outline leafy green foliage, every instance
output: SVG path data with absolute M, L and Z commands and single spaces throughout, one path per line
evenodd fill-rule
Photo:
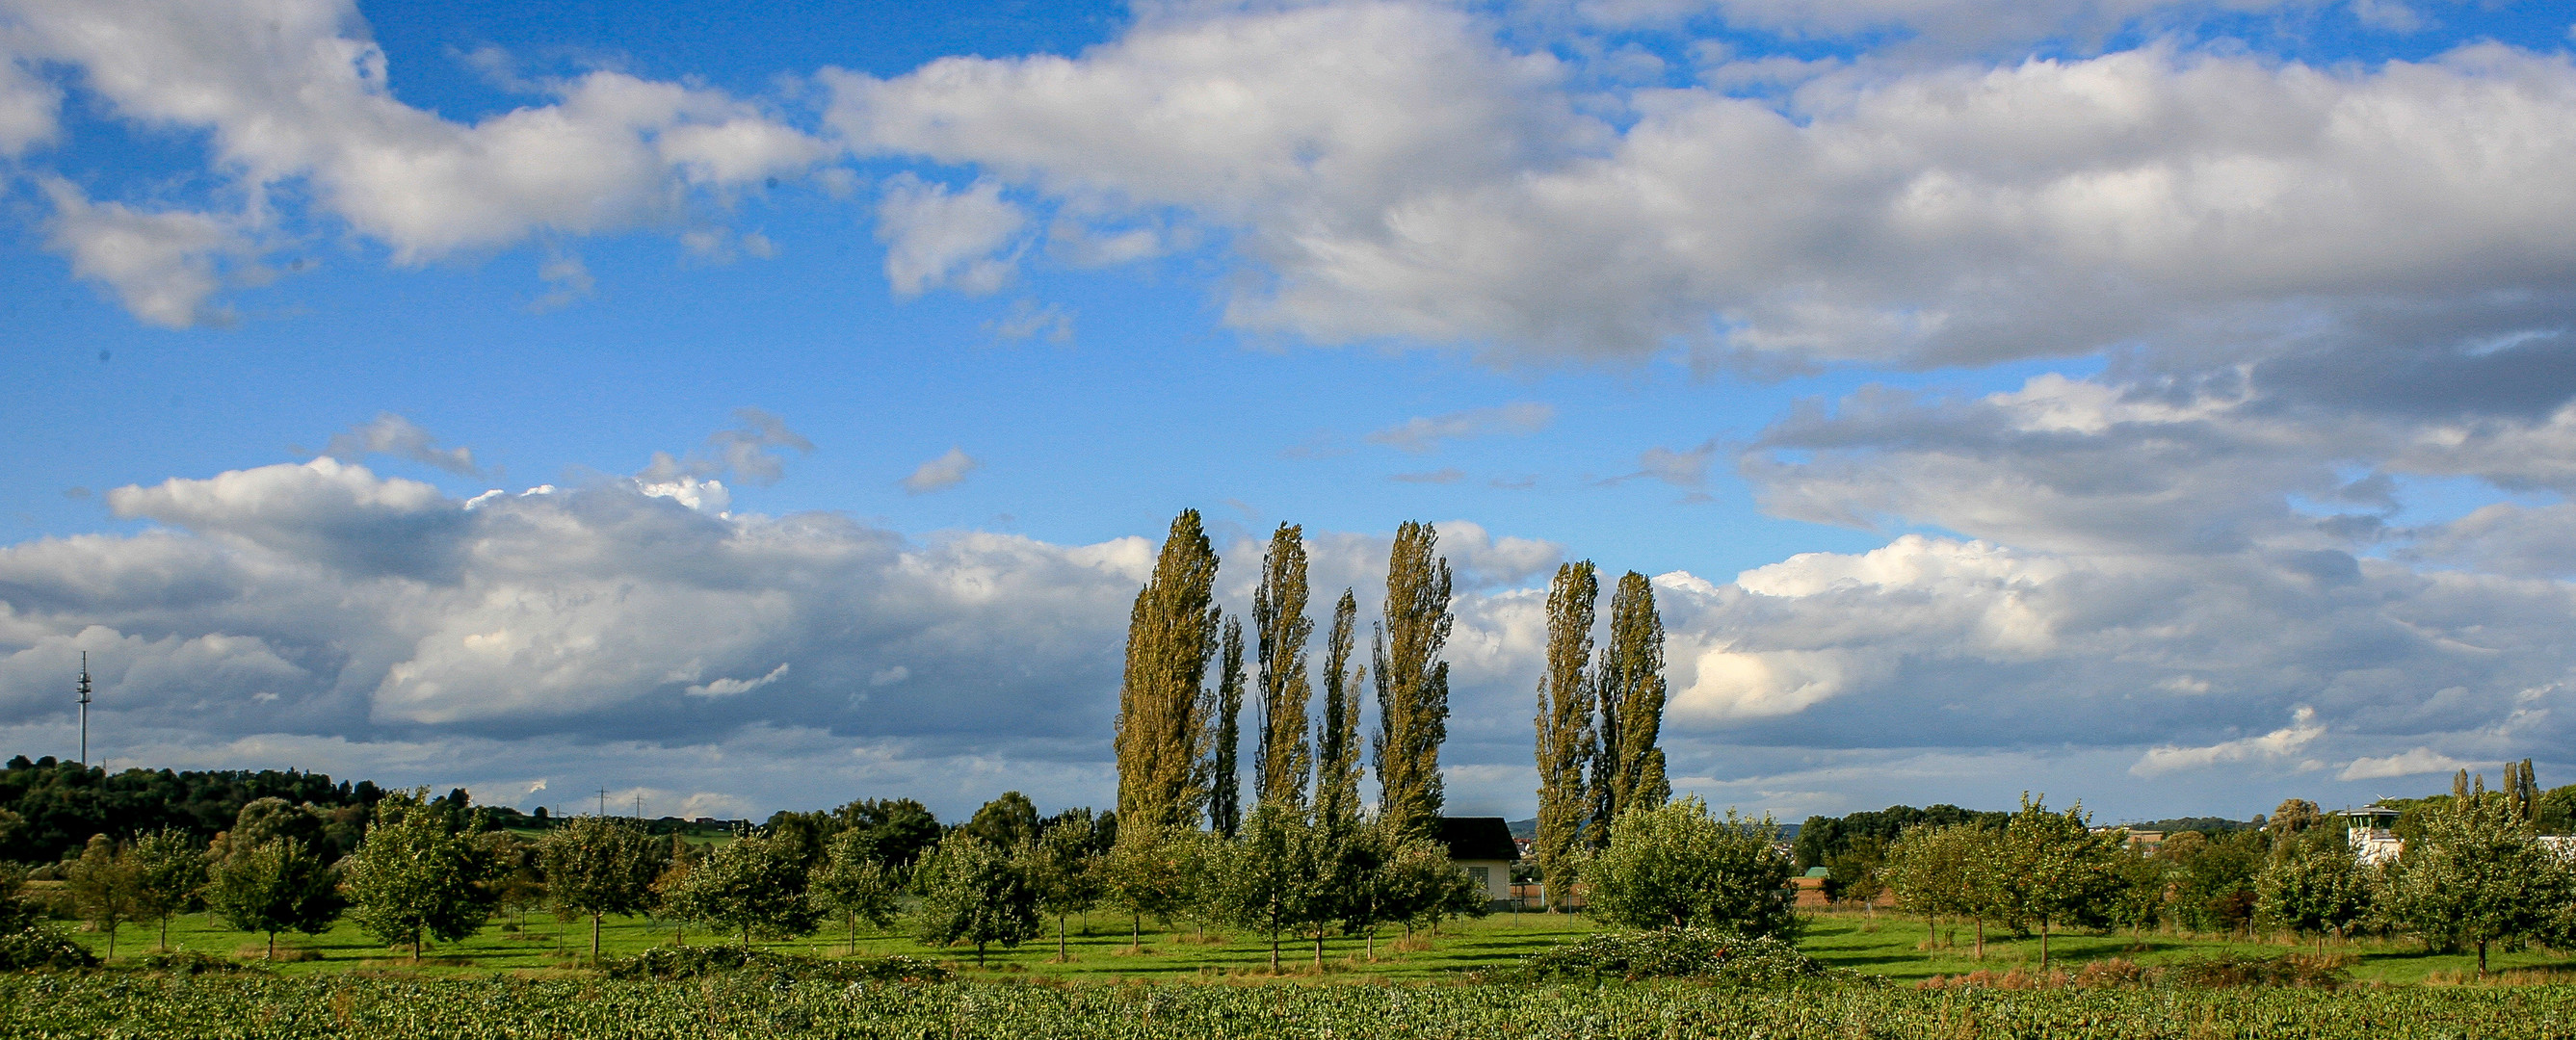
M 849 930 L 851 946 L 855 947 L 857 926 L 862 920 L 881 930 L 890 926 L 898 913 L 903 877 L 898 869 L 873 859 L 874 846 L 863 832 L 850 830 L 835 836 L 828 848 L 825 860 L 814 868 L 809 877 L 809 892 L 818 909 L 841 916 Z
M 142 917 L 157 920 L 160 925 L 160 947 L 166 950 L 169 918 L 193 906 L 209 881 L 206 848 L 184 831 L 167 827 L 137 838 L 131 850 L 136 882 L 136 912 Z
M 1671 927 L 1644 931 L 1604 933 L 1560 945 L 1527 958 L 1513 970 L 1496 974 L 1497 981 L 1534 981 L 1554 979 L 1620 979 L 1630 981 L 1665 978 L 1692 978 L 1734 985 L 1774 985 L 1832 977 L 1848 981 L 1859 979 L 1855 973 L 1830 969 L 1799 952 L 1792 943 L 1773 937 L 1750 937 L 1706 928 Z
M 0 860 L 29 863 L 54 862 L 83 850 L 90 835 L 103 833 L 122 842 L 164 828 L 180 830 L 201 843 L 234 825 L 246 803 L 272 797 L 288 805 L 313 805 L 324 819 L 328 833 L 302 835 L 308 844 L 333 859 L 354 847 L 371 804 L 383 794 L 371 782 L 335 783 L 326 775 L 293 771 L 225 771 L 191 772 L 133 769 L 114 773 L 48 757 L 32 761 L 19 755 L 0 768 L 0 812 L 18 818 L 19 827 L 0 827 Z
M 1038 890 L 1023 867 L 1009 853 L 973 835 L 960 833 L 941 843 L 916 871 L 915 884 L 922 898 L 915 916 L 916 935 L 924 942 L 939 945 L 962 941 L 974 943 L 980 964 L 990 943 L 1013 947 L 1039 934 Z
M 1534 853 L 1551 910 L 1566 907 L 1576 875 L 1576 863 L 1593 799 L 1586 786 L 1586 769 L 1599 753 L 1592 721 L 1596 691 L 1586 666 L 1591 652 L 1598 584 L 1591 561 L 1561 564 L 1552 582 L 1547 602 L 1548 634 L 1546 661 L 1538 687 L 1535 754 L 1539 781 Z
M 2115 864 L 2121 850 L 2116 833 L 2093 834 L 2079 805 L 2059 814 L 2024 794 L 2021 808 L 2007 823 L 1986 867 L 1993 879 L 1988 889 L 1995 895 L 2001 918 L 2021 928 L 2036 922 L 2041 930 L 2041 970 L 2046 971 L 2049 960 L 2048 938 L 2056 925 L 2099 923 L 2119 888 Z
M 1629 927 L 1700 926 L 1759 936 L 1794 938 L 1798 925 L 1785 893 L 1792 871 L 1790 860 L 1772 847 L 1777 828 L 1767 815 L 1758 821 L 1743 820 L 1731 808 L 1723 821 L 1711 817 L 1705 804 L 1694 796 L 1661 807 L 1633 809 L 1618 821 L 1610 845 L 1583 868 L 1591 893 L 1590 913 L 1601 920 Z
M 2369 916 L 2372 906 L 2370 878 L 2354 857 L 2338 829 L 2320 828 L 2296 840 L 2284 841 L 2257 880 L 2258 912 L 2262 919 L 2302 935 L 2344 934 Z
M 604 974 L 613 979 L 689 979 L 713 977 L 746 977 L 772 984 L 802 982 L 847 984 L 862 982 L 947 982 L 953 975 L 948 969 L 925 959 L 899 955 L 838 960 L 824 960 L 728 946 L 653 947 L 633 956 L 610 959 L 603 964 Z
M 1097 822 L 1088 808 L 1060 815 L 1035 844 L 1022 848 L 1022 866 L 1036 890 L 1038 910 L 1056 918 L 1059 958 L 1066 957 L 1065 917 L 1086 912 L 1099 903 L 1105 891 Z
M 137 913 L 139 879 L 134 859 L 104 834 L 91 837 L 83 856 L 68 865 L 66 880 L 76 910 L 87 923 L 104 932 L 108 938 L 108 958 L 113 959 L 115 934 L 118 926 L 134 918 Z
M 1308 596 L 1308 559 L 1302 540 L 1302 527 L 1282 522 L 1275 530 L 1263 559 L 1261 575 L 1254 594 L 1253 619 L 1259 690 L 1259 730 L 1255 767 L 1255 802 L 1303 806 L 1314 755 L 1306 729 L 1311 688 L 1304 649 L 1315 625 L 1306 615 Z
M 687 980 L 479 980 L 430 984 L 383 978 L 297 979 L 256 974 L 181 980 L 25 976 L 0 978 L 0 997 L 14 1032 L 43 1036 L 218 1036 L 255 1040 L 423 1035 L 425 1001 L 436 1001 L 439 1035 L 677 1040 L 715 1035 L 774 1037 L 954 1037 L 963 1040 L 1190 1040 L 1210 1036 L 1330 1036 L 1338 1040 L 1429 1037 L 1505 1037 L 1552 1040 L 1604 1037 L 2010 1036 L 2076 1040 L 2169 1040 L 2213 1036 L 2380 1040 L 2472 1036 L 2488 1040 L 2533 1040 L 2561 1036 L 2576 1013 L 2576 988 L 2351 988 L 2338 992 L 2268 988 L 2186 989 L 1919 990 L 1899 987 L 1806 987 L 1792 993 L 1747 992 L 1717 1000 L 1697 985 L 1375 987 L 1371 986 L 1081 986 L 852 984 L 826 980 L 792 982 L 736 971 Z
M 2225 953 L 2214 956 L 2187 960 L 2159 969 L 2160 977 L 2174 984 L 2210 987 L 2272 986 L 2335 989 L 2349 982 L 2350 976 L 2341 959 L 2294 954 L 2267 956 Z
M 2383 873 L 2380 901 L 2387 923 L 2437 949 L 2476 948 L 2481 974 L 2486 970 L 2489 946 L 2500 943 L 2512 949 L 2535 939 L 2568 939 L 2569 905 L 2576 902 L 2576 869 L 2541 845 L 2528 818 L 2503 793 L 2481 793 L 2458 799 L 2429 815 L 2421 839 L 2409 842 L 2396 862 Z
M 1221 612 L 1211 601 L 1218 560 L 1195 510 L 1184 510 L 1173 522 L 1150 581 L 1139 592 L 1132 607 L 1114 742 L 1119 778 L 1117 813 L 1125 826 L 1174 827 L 1194 824 L 1208 801 L 1211 772 L 1203 758 L 1213 703 L 1202 688 L 1206 667 L 1217 651 Z
M 314 935 L 330 928 L 345 906 L 337 891 L 340 876 L 297 838 L 280 838 L 249 846 L 229 845 L 227 854 L 213 866 L 206 899 L 233 928 L 267 934 L 269 953 L 273 958 L 277 933 L 292 930 Z
M 588 816 L 574 818 L 546 835 L 539 846 L 539 857 L 546 883 L 546 897 L 559 914 L 590 917 L 592 925 L 592 955 L 595 960 L 600 954 L 600 926 L 603 916 L 637 914 L 653 902 L 652 883 L 669 864 L 669 847 L 629 821 L 609 817 Z
M 1658 745 L 1661 719 L 1665 704 L 1664 635 L 1649 578 L 1632 570 L 1623 575 L 1612 597 L 1609 642 L 1602 648 L 1593 681 L 1599 706 L 1598 751 L 1594 763 L 1594 795 L 1589 842 L 1595 849 L 1607 846 L 1618 820 L 1630 809 L 1662 806 L 1671 796 L 1663 752 Z
M 98 964 L 98 959 L 46 918 L 40 908 L 22 897 L 23 875 L 14 865 L 0 864 L 0 971 L 82 968 Z
M 1454 621 L 1450 608 L 1452 577 L 1447 560 L 1436 554 L 1437 531 L 1432 525 L 1408 521 L 1400 524 L 1391 551 L 1382 624 L 1372 641 L 1372 666 L 1381 728 L 1370 743 L 1381 791 L 1380 817 L 1407 835 L 1427 833 L 1441 815 L 1444 800 L 1438 753 L 1446 738 L 1449 715 L 1448 663 L 1440 657 Z
M 1793 843 L 1795 866 L 1801 870 L 1819 866 L 1829 866 L 1833 857 L 1849 850 L 1852 843 L 1868 837 L 1891 847 L 1914 828 L 1951 826 L 1966 823 L 1976 823 L 2000 829 L 2009 817 L 2008 813 L 1971 811 L 1949 804 L 1937 804 L 1925 807 L 1892 806 L 1884 810 L 1859 812 L 1840 817 L 1810 816 L 1800 826 Z
M 813 933 L 822 914 L 809 895 L 809 879 L 798 858 L 796 846 L 784 837 L 756 829 L 716 847 L 680 872 L 665 895 L 665 911 L 672 917 L 701 924 L 720 933 L 738 935 L 745 950 L 753 938 L 790 938 Z
M 451 807 L 425 801 L 426 789 L 390 797 L 378 804 L 376 821 L 345 867 L 351 897 L 351 919 L 377 939 L 391 945 L 408 945 L 416 961 L 428 939 L 453 943 L 480 928 L 490 915 L 496 901 L 487 883 L 496 874 L 488 850 L 476 840 L 480 828 Z

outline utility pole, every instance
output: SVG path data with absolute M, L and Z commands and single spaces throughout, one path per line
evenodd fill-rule
M 80 744 L 80 763 L 85 767 L 87 763 L 87 719 L 93 691 L 91 677 L 87 669 L 87 651 L 81 653 L 81 669 L 77 685 L 79 712 Z

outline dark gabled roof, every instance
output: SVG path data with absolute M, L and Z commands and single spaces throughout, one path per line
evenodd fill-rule
M 1436 839 L 1446 847 L 1451 860 L 1497 860 L 1509 862 L 1518 860 L 1518 849 L 1512 838 L 1507 821 L 1501 817 L 1441 817 Z

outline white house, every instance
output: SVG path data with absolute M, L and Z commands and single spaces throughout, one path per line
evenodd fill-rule
M 1501 817 L 1443 817 L 1439 822 L 1438 840 L 1447 850 L 1451 862 L 1466 872 L 1493 904 L 1504 905 L 1510 901 L 1511 869 L 1518 856 L 1518 848 L 1510 833 L 1507 821 Z

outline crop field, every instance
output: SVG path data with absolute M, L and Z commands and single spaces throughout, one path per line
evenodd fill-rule
M 348 927 L 280 940 L 298 958 L 253 971 L 184 977 L 125 971 L 0 976 L 0 1037 L 412 1038 L 769 1037 L 967 1038 L 1396 1037 L 1807 1037 L 2576 1038 L 2576 985 L 2419 985 L 2469 974 L 2471 957 L 2425 955 L 2411 944 L 2330 943 L 2327 951 L 2352 957 L 2355 985 L 2339 989 L 2050 988 L 1915 988 L 1922 978 L 2037 967 L 2037 941 L 1991 935 L 1984 961 L 1973 960 L 1966 928 L 1954 948 L 1927 949 L 1920 919 L 1833 913 L 1811 918 L 1802 948 L 1826 963 L 1881 977 L 1881 981 L 1779 990 L 1737 990 L 1690 984 L 1486 985 L 1467 982 L 1466 971 L 1496 967 L 1595 930 L 1582 918 L 1503 914 L 1446 928 L 1438 938 L 1402 945 L 1382 934 L 1372 962 L 1357 939 L 1329 941 L 1326 973 L 1312 973 L 1312 945 L 1283 947 L 1284 978 L 1267 972 L 1267 944 L 1245 935 L 1148 930 L 1138 950 L 1119 920 L 1100 914 L 1068 936 L 1070 960 L 1056 961 L 1054 940 L 990 952 L 990 966 L 977 970 L 970 948 L 931 949 L 902 936 L 861 934 L 858 953 L 928 956 L 956 967 L 960 982 L 938 984 L 785 982 L 752 974 L 661 982 L 617 980 L 579 969 L 589 925 L 533 914 L 434 949 L 419 966 Z M 2117 958 L 2152 966 L 2223 953 L 2278 955 L 2291 946 L 2149 934 L 2145 939 L 2077 934 L 2051 940 L 2060 968 Z M 202 915 L 173 922 L 172 945 L 225 956 L 247 953 L 259 937 L 210 926 Z M 642 919 L 612 919 L 603 933 L 611 957 L 671 943 L 670 926 Z M 2521 979 L 2576 979 L 2576 962 L 2534 951 L 2496 954 L 2494 966 Z M 771 951 L 833 958 L 849 952 L 843 936 L 761 944 Z M 120 963 L 152 947 L 153 930 L 129 925 L 119 936 Z M 691 945 L 723 941 L 691 930 Z
M 1136 1040 L 1213 1037 L 1390 1038 L 1764 1037 L 1769 1038 L 2370 1038 L 2561 1038 L 2576 1036 L 2576 988 L 2356 988 L 2340 991 L 2107 989 L 1930 991 L 1893 987 L 1742 991 L 1679 985 L 1568 987 L 1305 985 L 766 984 L 745 978 L 660 983 L 562 979 L 499 979 L 435 982 L 356 975 L 303 977 L 31 976 L 0 978 L 0 1035 L 19 1037 L 179 1036 L 234 1040 L 346 1037 L 462 1038 L 715 1037 L 951 1038 Z

